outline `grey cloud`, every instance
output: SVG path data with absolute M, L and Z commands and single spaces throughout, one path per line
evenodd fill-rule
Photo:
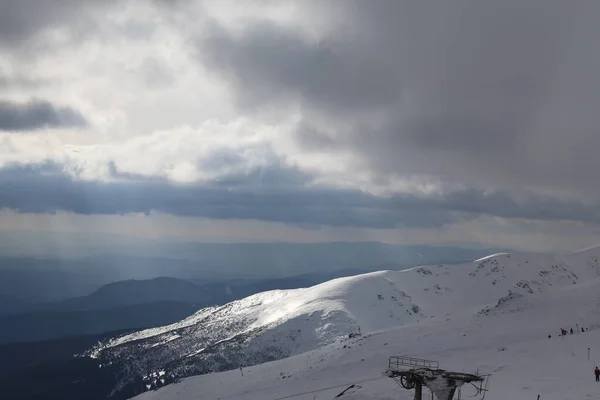
M 275 191 L 285 189 L 298 189 L 310 183 L 315 178 L 303 171 L 283 165 L 279 160 L 273 159 L 269 160 L 269 164 L 264 166 L 250 167 L 246 166 L 244 159 L 232 150 L 216 150 L 209 155 L 198 160 L 196 164 L 199 169 L 218 175 L 211 182 L 212 187 L 218 189 L 225 189 L 232 188 L 249 190 L 253 192 L 259 190 L 263 192 Z M 165 188 L 178 187 L 177 185 L 170 185 L 167 179 L 163 178 L 151 177 L 133 173 L 121 171 L 113 160 L 106 165 L 111 178 L 133 182 L 155 183 L 164 185 Z M 56 173 L 59 169 L 55 166 L 51 169 Z M 45 166 L 42 170 L 49 168 Z
M 540 221 L 573 221 L 595 223 L 600 223 L 600 204 L 586 204 L 570 201 L 558 201 L 553 198 L 533 194 L 517 202 L 509 193 L 486 193 L 476 190 L 470 189 L 455 192 L 442 196 L 435 196 L 428 198 L 420 198 L 418 201 L 429 206 L 474 215 L 486 215 L 514 219 L 522 219 Z
M 216 219 L 252 219 L 280 222 L 304 226 L 345 226 L 387 228 L 398 226 L 428 227 L 439 226 L 474 217 L 461 213 L 420 204 L 413 199 L 397 203 L 355 191 L 318 189 L 308 189 L 300 185 L 294 187 L 290 182 L 300 183 L 304 179 L 298 172 L 282 170 L 275 167 L 249 177 L 232 178 L 209 185 L 176 185 L 166 181 L 137 179 L 114 172 L 121 178 L 126 178 L 117 183 L 76 180 L 66 174 L 59 165 L 47 164 L 41 166 L 13 167 L 0 170 L 0 207 L 34 213 L 50 213 L 62 210 L 83 214 L 115 214 L 161 212 L 174 215 L 201 217 Z
M 115 172 L 115 177 L 121 178 L 119 182 L 82 181 L 68 176 L 57 164 L 45 164 L 39 166 L 15 167 L 0 169 L 0 207 L 31 213 L 50 213 L 63 210 L 81 214 L 116 214 L 161 212 L 174 215 L 218 219 L 252 219 L 285 223 L 308 227 L 328 226 L 382 228 L 407 227 L 433 228 L 476 218 L 481 215 L 540 221 L 578 221 L 588 223 L 600 223 L 600 204 L 588 205 L 571 202 L 559 202 L 550 198 L 532 196 L 517 202 L 507 193 L 488 194 L 475 190 L 465 190 L 444 195 L 421 197 L 407 195 L 382 198 L 356 191 L 310 188 L 304 186 L 304 178 L 298 172 L 273 166 L 262 181 L 256 176 L 233 178 L 212 184 L 196 185 L 176 185 L 163 180 L 151 180 Z M 289 185 L 281 184 L 287 180 Z
M 55 24 L 62 21 L 68 21 L 71 15 L 81 8 L 85 1 L 80 2 L 76 0 L 40 1 L 34 0 L 2 0 L 0 3 L 0 44 L 9 44 L 17 46 L 25 46 L 28 39 L 44 28 Z
M 299 122 L 294 133 L 293 133 L 296 140 L 300 147 L 306 150 L 312 151 L 319 150 L 319 151 L 326 150 L 334 150 L 337 146 L 336 141 L 325 133 L 321 131 L 315 126 L 305 119 Z
M 0 88 L 5 89 L 28 89 L 43 86 L 48 84 L 48 81 L 43 80 L 30 77 L 23 75 L 12 75 L 14 76 L 5 75 L 0 72 Z
M 110 42 L 123 37 L 135 40 L 146 41 L 156 32 L 157 24 L 153 22 L 142 22 L 128 19 L 122 20 L 117 20 L 106 18 L 113 10 L 128 18 L 124 11 L 128 9 L 129 2 L 143 7 L 147 3 L 133 0 L 0 0 L 0 50 L 8 50 L 15 59 L 20 56 L 24 56 L 20 62 L 26 62 L 30 59 L 38 57 L 43 53 L 56 51 L 57 46 L 64 48 L 72 47 L 91 39 Z M 60 34 L 60 41 L 49 41 L 47 33 L 51 30 L 58 30 Z M 158 4 L 163 0 L 151 0 L 148 4 Z M 148 70 L 147 73 L 152 74 L 156 72 Z
M 33 100 L 26 103 L 19 103 L 0 100 L 0 131 L 18 131 L 33 130 L 45 128 L 57 128 L 64 127 L 81 126 L 86 124 L 86 120 L 78 111 L 68 107 L 58 107 L 47 101 L 37 100 Z
M 387 182 L 391 176 L 430 176 L 443 182 L 460 184 L 468 190 L 426 198 L 411 196 L 382 199 L 355 192 L 307 190 L 311 177 L 299 171 L 287 169 L 272 159 L 271 166 L 242 173 L 234 172 L 208 186 L 177 186 L 161 180 L 148 181 L 108 166 L 113 178 L 143 183 L 119 185 L 78 181 L 56 172 L 50 179 L 65 191 L 63 195 L 49 193 L 51 187 L 30 170 L 24 182 L 41 191 L 36 199 L 27 199 L 25 187 L 13 182 L 14 195 L 3 193 L 2 204 L 9 206 L 39 212 L 63 209 L 84 213 L 102 213 L 158 210 L 177 214 L 230 218 L 257 218 L 298 223 L 389 227 L 399 223 L 414 226 L 437 226 L 482 214 L 506 217 L 599 222 L 596 203 L 566 202 L 563 196 L 600 198 L 600 187 L 595 184 L 600 166 L 600 126 L 596 104 L 600 104 L 600 80 L 595 78 L 600 67 L 597 17 L 600 13 L 599 2 L 546 0 L 458 1 L 349 0 L 339 1 L 306 0 L 298 3 L 307 19 L 331 19 L 326 36 L 318 40 L 304 36 L 297 30 L 267 21 L 254 21 L 234 34 L 214 23 L 194 39 L 200 61 L 233 85 L 242 113 L 265 109 L 288 116 L 291 107 L 303 113 L 294 137 L 305 152 L 328 152 L 349 151 L 363 158 L 377 182 Z M 0 0 L 0 45 L 20 45 L 47 27 L 56 24 L 72 24 L 106 4 L 101 0 L 40 2 L 33 0 Z M 85 122 L 78 112 L 46 103 L 35 106 L 1 102 L 0 107 L 0 129 L 20 130 Z M 201 169 L 224 170 L 240 164 L 239 155 L 225 151 L 198 162 Z M 169 79 L 160 65 L 149 61 L 142 71 L 149 80 Z M 142 24 L 124 29 L 122 34 L 145 39 L 152 28 Z M 160 1 L 166 13 L 186 1 L 174 2 Z M 95 29 L 80 21 L 81 29 Z M 47 195 L 49 206 L 39 203 Z M 514 200 L 524 194 L 527 201 Z
M 171 85 L 175 82 L 175 78 L 173 75 L 163 63 L 156 59 L 148 58 L 143 63 L 140 69 L 141 71 L 140 73 L 143 78 L 145 84 L 149 87 L 167 87 Z
M 31 46 L 31 40 L 47 28 L 58 26 L 71 29 L 76 28 L 79 34 L 95 29 L 93 22 L 95 12 L 102 11 L 105 6 L 115 3 L 111 0 L 56 0 L 52 1 L 44 0 L 1 0 L 0 5 L 0 48 L 4 46 L 12 48 L 23 48 Z
M 208 36 L 199 42 L 199 49 L 203 62 L 207 62 L 218 72 L 238 85 L 241 106 L 251 108 L 268 104 L 274 105 L 295 97 L 323 106 L 356 109 L 376 107 L 394 101 L 398 96 L 398 88 L 394 85 L 390 85 L 386 78 L 392 72 L 383 64 L 373 59 L 361 58 L 352 46 L 335 47 L 327 42 L 311 42 L 298 36 L 295 32 L 283 30 L 275 25 L 266 23 L 251 27 L 243 36 L 238 37 L 234 36 L 218 26 L 214 26 Z
M 251 25 L 240 35 L 229 34 L 223 27 L 215 27 L 198 42 L 202 61 L 235 85 L 241 107 L 252 110 L 263 108 L 288 113 L 287 104 L 299 105 L 305 119 L 295 135 L 306 151 L 320 151 L 324 148 L 346 150 L 362 156 L 374 173 L 384 175 L 425 175 L 474 188 L 521 193 L 530 191 L 600 197 L 600 190 L 593 184 L 600 162 L 596 149 L 600 148 L 600 120 L 594 105 L 600 103 L 600 88 L 596 76 L 600 63 L 600 44 L 595 39 L 600 33 L 596 20 L 600 12 L 600 3 L 581 1 L 569 4 L 556 0 L 509 0 L 501 2 L 482 2 L 463 0 L 441 4 L 435 1 L 387 1 L 369 2 L 352 0 L 325 2 L 301 2 L 308 14 L 321 19 L 327 10 L 332 14 L 332 33 L 319 41 L 305 39 L 298 31 L 265 21 Z M 327 126 L 330 130 L 351 126 L 334 134 L 319 131 L 318 126 Z
M 491 148 L 495 150 L 510 151 L 518 144 L 518 138 L 512 127 L 501 120 L 496 121 L 492 120 L 479 119 L 475 116 L 440 115 L 439 117 L 409 121 L 405 127 L 403 139 L 424 150 L 451 151 L 466 153 L 476 153 L 482 149 Z

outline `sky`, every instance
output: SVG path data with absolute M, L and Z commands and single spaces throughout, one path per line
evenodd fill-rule
M 535 251 L 574 250 L 600 243 L 599 127 L 600 71 L 600 3 L 592 0 L 416 1 L 390 0 L 213 1 L 201 0 L 0 0 L 0 232 L 39 232 L 58 239 L 62 233 L 101 234 L 199 241 L 280 241 L 301 242 L 374 240 L 402 244 L 463 244 L 496 246 Z

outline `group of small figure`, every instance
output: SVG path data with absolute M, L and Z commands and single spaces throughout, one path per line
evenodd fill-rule
M 569 334 L 574 334 L 574 332 L 573 328 L 570 328 L 570 330 L 567 330 L 562 328 L 560 329 L 561 333 L 559 336 L 566 336 Z M 581 331 L 582 333 L 587 332 L 589 328 L 587 328 L 581 327 Z M 551 335 L 548 335 L 548 338 L 551 338 Z

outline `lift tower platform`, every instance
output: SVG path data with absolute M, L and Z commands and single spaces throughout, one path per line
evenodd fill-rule
M 389 364 L 385 374 L 396 381 L 398 385 L 408 390 L 415 389 L 414 400 L 422 400 L 422 396 L 423 386 L 428 387 L 438 400 L 453 400 L 458 388 L 460 400 L 460 387 L 468 383 L 475 388 L 476 392 L 475 396 L 482 395 L 481 400 L 483 400 L 487 391 L 490 375 L 483 375 L 449 371 L 439 368 L 439 363 L 434 361 L 402 356 L 393 356 L 389 358 Z

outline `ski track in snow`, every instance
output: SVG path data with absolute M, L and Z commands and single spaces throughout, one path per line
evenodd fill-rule
M 219 307 L 203 310 L 177 324 L 138 332 L 104 343 L 93 354 L 156 346 L 142 355 L 150 360 L 165 348 L 183 358 L 203 355 L 205 350 L 233 337 L 247 334 L 252 347 L 281 346 L 291 357 L 245 368 L 236 370 L 186 378 L 182 382 L 142 394 L 141 399 L 176 399 L 263 400 L 289 398 L 302 399 L 331 399 L 351 384 L 359 385 L 340 399 L 410 399 L 413 393 L 398 387 L 392 379 L 383 377 L 389 355 L 406 355 L 440 361 L 440 367 L 452 370 L 493 374 L 486 399 L 536 399 L 539 393 L 541 400 L 576 399 L 600 399 L 600 385 L 594 382 L 593 369 L 596 359 L 600 364 L 600 247 L 568 255 L 530 254 L 499 254 L 461 265 L 443 265 L 419 267 L 403 271 L 384 271 L 333 280 L 307 289 L 281 290 L 262 293 Z M 589 332 L 558 338 L 559 328 L 575 328 L 577 324 L 591 328 Z M 349 339 L 348 334 L 357 332 L 359 325 L 363 335 Z M 463 398 L 473 394 L 464 386 Z M 587 361 L 587 347 L 593 354 Z M 157 362 L 156 369 L 161 370 L 163 365 Z

